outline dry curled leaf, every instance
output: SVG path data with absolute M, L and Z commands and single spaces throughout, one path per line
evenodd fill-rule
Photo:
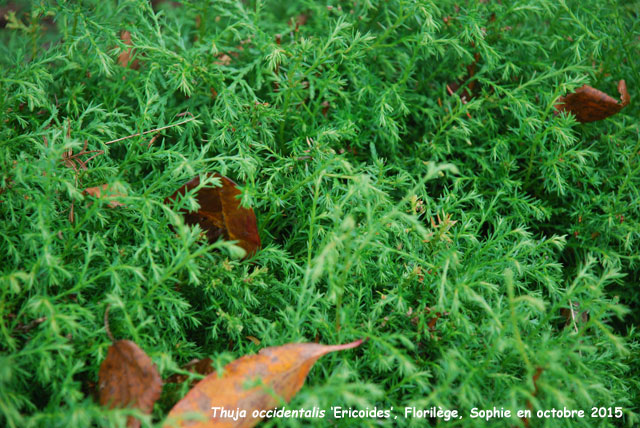
M 162 381 L 150 358 L 134 342 L 126 340 L 119 340 L 109 347 L 107 356 L 99 368 L 99 394 L 100 404 L 112 408 L 121 407 L 134 407 L 145 413 L 150 414 L 156 401 L 160 396 L 162 388 Z M 140 421 L 129 416 L 127 423 L 127 427 L 140 427 Z
M 605 93 L 587 85 L 578 88 L 575 92 L 559 98 L 558 103 L 554 106 L 557 112 L 567 111 L 575 115 L 577 121 L 584 123 L 591 122 L 604 119 L 617 113 L 630 103 L 630 97 L 624 80 L 620 80 L 618 84 L 618 90 L 620 94 L 620 102 Z
M 254 427 L 262 418 L 252 416 L 253 410 L 271 409 L 279 404 L 278 396 L 288 402 L 301 388 L 310 369 L 321 356 L 331 352 L 354 348 L 360 345 L 363 339 L 343 345 L 324 345 L 313 343 L 297 343 L 263 349 L 256 355 L 244 356 L 226 365 L 221 376 L 216 373 L 210 375 L 197 384 L 182 400 L 175 405 L 168 415 L 169 419 L 164 427 L 174 426 L 196 428 L 228 427 L 241 428 Z M 240 417 L 235 420 L 231 418 L 222 418 L 219 411 L 213 416 L 213 407 L 235 410 L 246 410 L 246 417 Z M 202 420 L 198 421 L 188 417 L 195 414 L 200 415 Z M 252 382 L 262 382 L 252 387 Z
M 108 184 L 102 184 L 102 185 L 85 189 L 82 193 L 90 195 L 97 198 L 101 198 L 109 201 L 107 205 L 111 208 L 114 208 L 118 206 L 125 206 L 125 204 L 117 201 L 116 198 L 126 196 L 125 194 L 118 192 L 114 191 L 110 189 Z
M 253 209 L 241 207 L 239 197 L 241 193 L 236 184 L 231 180 L 218 174 L 211 174 L 215 177 L 220 178 L 222 186 L 213 188 L 203 188 L 199 190 L 195 197 L 201 208 L 195 212 L 182 211 L 186 223 L 190 225 L 199 224 L 205 232 L 209 242 L 216 242 L 221 236 L 226 240 L 234 240 L 239 241 L 237 245 L 241 247 L 250 255 L 255 253 L 260 247 L 261 243 L 257 228 L 257 222 Z M 164 201 L 170 205 L 179 195 L 185 195 L 186 192 L 199 186 L 200 178 L 196 177 L 184 185 Z
M 121 52 L 118 57 L 118 64 L 123 67 L 128 67 L 135 70 L 139 69 L 140 65 L 138 59 L 131 61 L 131 60 L 135 53 L 134 48 L 130 48 Z M 133 46 L 130 32 L 126 30 L 123 30 L 120 35 L 120 37 L 123 43 L 129 46 Z

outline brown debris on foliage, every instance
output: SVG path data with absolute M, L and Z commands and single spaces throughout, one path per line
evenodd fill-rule
M 255 426 L 263 417 L 253 415 L 253 410 L 265 410 L 275 408 L 280 402 L 279 397 L 288 402 L 302 387 L 309 371 L 318 359 L 327 353 L 354 348 L 362 344 L 363 339 L 343 345 L 322 345 L 314 343 L 296 343 L 262 349 L 258 354 L 244 356 L 226 365 L 222 374 L 214 373 L 204 379 L 188 392 L 186 396 L 173 407 L 168 416 L 167 427 L 174 423 L 181 427 L 199 428 L 224 427 L 246 428 Z M 213 408 L 241 409 L 246 411 L 246 416 L 233 419 L 220 417 L 220 412 L 213 413 Z M 198 421 L 188 418 L 195 414 L 200 414 L 202 420 Z M 251 387 L 251 382 L 257 385 Z
M 460 81 L 456 82 L 449 83 L 447 86 L 447 91 L 449 95 L 453 95 L 464 83 L 468 81 L 474 77 L 476 71 L 477 65 L 480 59 L 480 54 L 476 53 L 474 56 L 474 62 L 466 66 L 467 73 Z M 464 89 L 461 90 L 460 96 L 462 103 L 465 104 L 469 101 L 476 96 L 476 89 L 477 84 L 476 80 L 471 80 Z
M 199 210 L 195 212 L 182 211 L 186 223 L 190 225 L 198 224 L 206 233 L 207 239 L 214 244 L 221 236 L 226 240 L 236 240 L 241 247 L 247 252 L 247 256 L 255 254 L 262 244 L 258 232 L 256 218 L 253 209 L 242 207 L 238 198 L 241 194 L 235 182 L 218 174 L 208 174 L 220 178 L 222 186 L 214 188 L 203 188 L 198 191 L 196 198 L 200 206 Z M 200 178 L 196 177 L 184 185 L 165 200 L 165 204 L 169 204 L 176 200 L 179 194 L 184 195 L 190 190 L 200 185 Z
M 620 102 L 605 93 L 590 86 L 584 85 L 576 90 L 575 92 L 559 98 L 558 103 L 554 106 L 557 112 L 567 111 L 575 115 L 577 121 L 583 123 L 601 120 L 609 117 L 617 113 L 630 103 L 630 97 L 624 80 L 620 80 L 618 84 L 618 91 L 620 94 Z
M 96 198 L 103 198 L 109 200 L 108 205 L 110 208 L 114 208 L 118 206 L 124 206 L 126 205 L 114 199 L 125 196 L 127 196 L 119 192 L 112 191 L 106 183 L 99 186 L 92 187 L 84 189 L 82 193 L 90 195 Z
M 202 359 L 193 359 L 182 368 L 192 373 L 197 373 L 205 376 L 210 374 L 214 372 L 213 364 L 213 360 L 210 358 L 206 358 Z M 178 374 L 174 374 L 167 379 L 166 383 L 182 383 L 188 379 L 188 375 Z
M 567 308 L 560 308 L 560 315 L 564 318 L 565 322 L 563 328 L 571 327 L 571 325 L 577 334 L 579 328 L 586 324 L 589 319 L 589 313 L 586 311 L 579 312 L 579 303 L 570 301 L 569 304 L 571 305 Z
M 131 61 L 135 54 L 135 50 L 133 48 L 129 48 L 119 54 L 118 59 L 118 64 L 123 67 L 128 68 L 126 67 L 136 70 L 140 68 L 140 64 L 138 59 Z M 120 37 L 123 43 L 129 46 L 133 46 L 130 32 L 126 30 L 123 30 L 120 35 Z
M 107 356 L 99 368 L 99 396 L 100 404 L 112 408 L 132 407 L 140 409 L 144 413 L 150 414 L 156 401 L 160 396 L 162 389 L 162 381 L 150 358 L 134 342 L 127 340 L 119 340 L 109 347 Z M 140 427 L 140 421 L 132 417 L 128 417 L 127 426 L 133 428 Z

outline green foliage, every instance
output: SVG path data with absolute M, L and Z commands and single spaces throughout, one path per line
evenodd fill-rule
M 466 416 L 471 408 L 584 409 L 588 415 L 592 406 L 622 406 L 624 427 L 639 424 L 639 373 L 640 177 L 638 117 L 640 3 L 603 0 L 408 1 L 314 2 L 182 0 L 180 7 L 141 0 L 58 2 L 24 2 L 0 32 L 0 373 L 0 425 L 11 427 L 125 426 L 128 410 L 102 410 L 91 396 L 109 342 L 102 319 L 109 303 L 114 336 L 134 340 L 150 355 L 165 380 L 193 357 L 211 356 L 219 366 L 262 347 L 297 341 L 345 342 L 366 336 L 371 340 L 357 350 L 329 356 L 318 363 L 291 407 L 391 408 L 402 418 L 404 406 L 457 408 L 466 418 L 442 426 L 486 426 Z M 237 248 L 225 241 L 210 245 L 163 200 L 190 178 L 215 171 L 242 183 L 244 204 L 256 210 L 264 248 L 250 261 L 236 260 Z M 608 120 L 580 125 L 570 116 L 553 114 L 556 98 L 586 83 L 614 95 L 617 80 L 626 79 L 633 103 Z M 121 208 L 82 194 L 83 189 L 109 182 L 126 195 Z M 189 385 L 166 389 L 147 424 L 158 423 Z M 617 426 L 619 419 L 532 420 L 534 426 Z M 117 56 L 128 48 L 118 37 L 122 30 L 130 31 L 139 70 L 118 66 Z M 71 168 L 63 157 L 80 151 L 104 150 L 82 167 Z M 160 131 L 109 144 L 111 140 L 184 121 L 188 111 L 196 120 Z M 576 305 L 589 315 L 587 322 L 567 321 L 560 311 Z M 474 80 L 478 95 L 464 103 L 458 95 Z M 266 426 L 300 426 L 314 421 L 270 420 Z M 524 426 L 518 417 L 496 421 L 496 426 Z M 344 419 L 340 425 L 376 424 L 373 420 Z M 475 75 L 470 80 L 465 69 L 480 54 Z M 463 83 L 452 97 L 446 88 L 455 82 Z M 422 427 L 424 419 L 404 421 Z M 259 337 L 260 347 L 246 338 Z

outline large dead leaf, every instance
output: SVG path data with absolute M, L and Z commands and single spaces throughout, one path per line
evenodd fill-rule
M 591 122 L 604 119 L 617 113 L 629 104 L 630 100 L 625 81 L 621 79 L 618 84 L 618 90 L 620 94 L 620 102 L 605 93 L 587 85 L 578 88 L 575 92 L 559 98 L 559 102 L 555 105 L 555 109 L 559 112 L 566 111 L 573 113 L 579 122 Z
M 354 348 L 360 345 L 363 339 L 343 345 L 324 345 L 313 343 L 290 344 L 262 349 L 257 355 L 244 356 L 226 365 L 220 377 L 216 372 L 201 381 L 179 402 L 175 405 L 168 415 L 169 419 L 165 427 L 173 426 L 196 428 L 228 427 L 241 428 L 254 427 L 262 418 L 251 415 L 254 410 L 272 409 L 279 404 L 278 396 L 288 402 L 301 388 L 310 369 L 321 356 L 331 352 Z M 213 407 L 224 408 L 230 410 L 246 410 L 246 416 L 235 419 L 220 417 L 220 410 L 213 414 Z M 190 414 L 199 414 L 204 421 L 198 421 L 188 418 Z M 262 384 L 248 387 L 258 381 Z
M 162 381 L 150 358 L 134 342 L 126 340 L 119 340 L 109 347 L 107 356 L 99 368 L 99 394 L 100 404 L 111 408 L 122 407 L 132 407 L 140 409 L 144 413 L 150 414 L 156 401 L 160 396 L 162 388 Z M 140 421 L 130 416 L 127 423 L 128 427 L 140 427 Z
M 227 240 L 238 240 L 238 245 L 246 251 L 247 255 L 254 254 L 260 247 L 261 243 L 257 228 L 256 218 L 252 209 L 242 207 L 238 198 L 241 193 L 232 180 L 214 173 L 213 176 L 221 178 L 222 187 L 200 189 L 195 197 L 201 208 L 196 212 L 183 211 L 183 215 L 187 224 L 199 224 L 205 232 L 210 242 L 215 242 L 221 237 Z M 200 178 L 196 177 L 184 185 L 164 201 L 168 204 L 173 202 L 179 194 L 183 195 L 200 184 Z

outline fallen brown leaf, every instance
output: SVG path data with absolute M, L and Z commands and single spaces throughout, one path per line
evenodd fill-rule
M 119 340 L 109 347 L 107 356 L 100 366 L 99 375 L 99 394 L 100 404 L 111 408 L 122 407 L 132 407 L 140 409 L 144 413 L 150 414 L 156 401 L 160 396 L 162 388 L 162 381 L 150 358 L 134 342 L 126 340 Z M 135 428 L 140 427 L 140 421 L 132 417 L 128 417 L 127 426 Z
M 301 388 L 310 369 L 321 356 L 331 352 L 354 348 L 362 344 L 363 339 L 343 345 L 324 345 L 313 343 L 296 343 L 262 349 L 258 354 L 244 356 L 226 365 L 222 375 L 212 374 L 197 384 L 170 412 L 165 428 L 176 422 L 178 427 L 203 428 L 221 427 L 246 428 L 255 426 L 262 418 L 252 416 L 253 410 L 271 409 L 279 404 L 279 400 L 274 397 L 274 393 L 288 402 Z M 246 417 L 241 417 L 236 420 L 229 418 L 221 418 L 219 410 L 214 417 L 212 407 L 246 410 Z M 189 414 L 200 414 L 204 421 L 188 420 Z M 261 380 L 261 385 L 247 388 L 247 384 L 255 380 Z
M 255 253 L 260 248 L 261 243 L 257 228 L 257 222 L 253 209 L 241 207 L 238 197 L 241 193 L 236 184 L 231 180 L 218 174 L 208 174 L 221 179 L 221 187 L 200 189 L 195 197 L 201 208 L 196 212 L 182 211 L 186 223 L 191 225 L 199 224 L 206 233 L 208 240 L 213 243 L 222 237 L 226 240 L 237 240 L 239 245 L 247 252 L 247 256 Z M 170 204 L 177 198 L 178 194 L 183 195 L 200 184 L 200 178 L 196 177 L 184 185 L 172 195 L 164 200 L 166 204 Z
M 617 113 L 630 103 L 630 97 L 624 80 L 620 80 L 618 84 L 618 90 L 620 94 L 620 102 L 605 93 L 587 85 L 578 88 L 575 92 L 559 98 L 558 103 L 554 106 L 557 112 L 567 111 L 575 115 L 577 121 L 584 123 L 591 122 L 604 119 Z

